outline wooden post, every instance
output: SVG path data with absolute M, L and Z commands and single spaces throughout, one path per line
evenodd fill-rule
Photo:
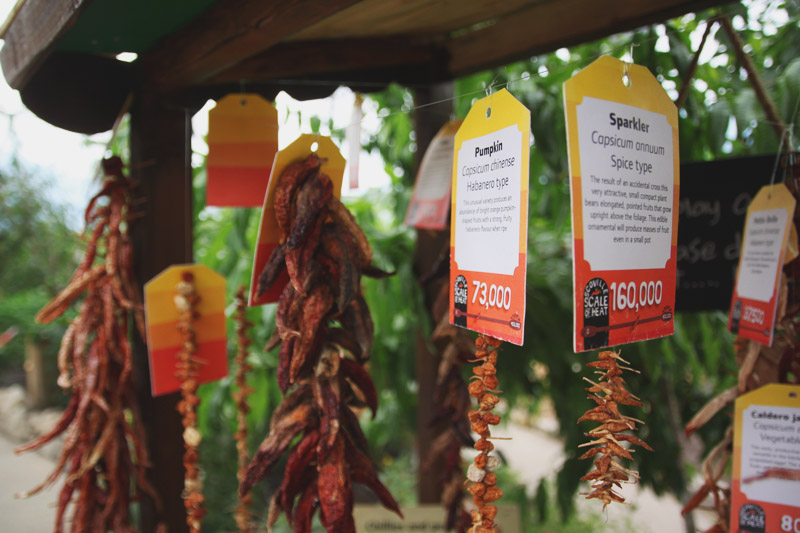
M 433 396 L 439 359 L 438 354 L 430 353 L 421 332 L 417 332 L 416 353 L 416 376 L 418 385 L 417 424 L 416 446 L 420 465 L 423 464 L 435 438 L 443 431 L 444 427 L 431 427 L 430 422 L 436 407 L 433 401 Z M 415 110 L 414 119 L 417 147 L 415 166 L 415 176 L 425 151 L 438 130 L 451 118 L 452 101 L 425 107 Z M 418 276 L 429 271 L 449 237 L 449 231 L 418 230 L 414 262 L 415 271 Z M 431 468 L 418 470 L 418 499 L 421 504 L 434 504 L 440 502 L 443 487 L 442 478 L 442 464 L 434 464 Z M 453 92 L 452 83 L 447 82 L 415 91 L 415 105 L 419 106 L 452 98 Z M 436 295 L 433 290 L 425 293 L 426 306 L 429 310 Z
M 25 354 L 25 360 L 24 364 L 26 387 L 26 403 L 29 408 L 34 409 L 40 409 L 46 407 L 48 398 L 48 387 L 45 372 L 45 362 L 41 346 L 38 342 L 31 338 L 26 338 L 24 342 Z
M 168 105 L 165 100 L 143 88 L 136 96 L 131 114 L 131 174 L 138 184 L 135 194 L 142 202 L 138 209 L 144 216 L 133 223 L 132 233 L 137 281 L 141 286 L 170 265 L 193 262 L 191 169 L 186 167 L 189 133 L 184 110 Z M 140 531 L 150 533 L 162 522 L 170 533 L 188 532 L 182 494 L 184 482 L 182 424 L 177 408 L 178 392 L 155 398 L 151 397 L 147 348 L 136 332 L 133 342 L 136 391 L 142 418 L 147 434 L 147 446 L 150 456 L 151 467 L 148 471 L 148 479 L 160 496 L 160 507 L 145 494 L 141 502 Z

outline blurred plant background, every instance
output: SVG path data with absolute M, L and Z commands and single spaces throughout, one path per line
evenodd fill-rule
M 589 406 L 581 377 L 591 374 L 584 365 L 588 356 L 571 352 L 572 302 L 569 195 L 562 83 L 602 53 L 631 60 L 650 69 L 673 99 L 686 81 L 688 67 L 709 17 L 723 12 L 732 18 L 786 124 L 796 124 L 800 87 L 800 2 L 751 2 L 747 1 L 533 58 L 455 81 L 453 101 L 439 103 L 461 118 L 488 88 L 506 87 L 531 110 L 533 141 L 531 148 L 526 340 L 524 348 L 506 345 L 498 370 L 507 407 L 534 415 L 546 407 L 554 412 L 566 459 L 555 477 L 535 487 L 523 487 L 508 469 L 501 476 L 507 502 L 515 501 L 523 511 L 524 531 L 579 531 L 599 530 L 604 520 L 600 514 L 574 513 L 579 480 L 592 463 L 576 459 L 585 428 L 574 423 Z M 385 280 L 364 279 L 364 291 L 375 321 L 375 343 L 370 369 L 381 396 L 377 418 L 362 420 L 383 479 L 402 504 L 415 503 L 415 470 L 420 459 L 413 454 L 416 421 L 415 332 L 429 333 L 432 327 L 411 265 L 417 234 L 402 224 L 414 182 L 413 89 L 392 86 L 364 97 L 376 109 L 382 125 L 363 147 L 382 156 L 390 182 L 389 190 L 372 190 L 345 200 L 371 240 L 378 266 L 398 272 Z M 719 440 L 725 424 L 719 416 L 701 429 L 691 444 L 683 438 L 682 425 L 709 399 L 735 382 L 736 367 L 723 313 L 677 314 L 674 337 L 621 347 L 625 358 L 642 374 L 628 376 L 630 390 L 641 397 L 647 407 L 635 416 L 647 422 L 640 433 L 657 451 L 636 453 L 642 483 L 659 494 L 672 493 L 683 501 L 696 466 L 697 450 Z M 17 165 L 0 174 L 0 332 L 17 325 L 22 334 L 2 349 L 0 363 L 6 369 L 22 365 L 22 337 L 41 338 L 54 360 L 61 323 L 42 328 L 33 324 L 32 316 L 68 279 L 75 264 L 76 239 L 57 208 L 38 194 L 39 183 Z M 779 142 L 734 57 L 724 32 L 714 27 L 680 113 L 680 161 L 712 160 L 721 157 L 775 152 Z M 204 524 L 207 531 L 232 531 L 236 492 L 235 411 L 231 396 L 232 378 L 201 387 L 200 427 L 204 435 L 201 459 L 205 473 L 209 513 Z M 195 258 L 226 276 L 231 300 L 239 285 L 249 285 L 260 209 L 204 209 L 205 170 L 198 165 L 194 178 Z M 261 351 L 274 326 L 274 304 L 248 309 L 254 342 L 249 359 L 252 365 L 249 425 L 252 450 L 267 433 L 270 414 L 281 398 L 274 377 L 278 353 Z M 278 477 L 262 482 L 254 509 L 264 513 Z M 319 119 L 310 121 L 313 130 L 320 130 Z M 343 130 L 332 135 L 341 143 Z

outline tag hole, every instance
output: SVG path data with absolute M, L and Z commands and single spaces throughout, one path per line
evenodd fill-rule
M 486 111 L 486 117 L 487 119 L 491 117 L 491 107 L 488 107 Z
M 799 396 L 798 395 L 796 392 L 790 392 L 789 395 L 790 398 L 795 399 Z
M 246 106 L 247 104 L 247 100 L 244 98 L 243 97 L 240 101 L 240 103 L 242 106 Z
M 622 82 L 625 87 L 630 87 L 631 85 L 631 81 L 630 77 L 626 72 L 622 77 Z
M 320 145 L 316 142 L 313 142 L 310 147 L 310 149 L 312 152 L 316 152 L 318 150 L 319 146 Z

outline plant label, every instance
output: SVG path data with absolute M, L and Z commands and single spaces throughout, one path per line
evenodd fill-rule
M 246 207 L 258 207 L 262 205 L 270 170 L 278 147 L 278 122 L 277 111 L 271 103 L 256 94 L 231 94 L 222 98 L 209 113 L 207 172 L 206 205 L 211 206 Z
M 729 331 L 768 346 L 772 344 L 775 325 L 779 283 L 795 207 L 795 199 L 784 184 L 763 187 L 753 200 L 747 212 L 737 277 L 729 317 Z
M 414 189 L 405 220 L 406 225 L 420 229 L 443 230 L 447 227 L 452 188 L 452 175 L 454 151 L 455 135 L 461 125 L 461 119 L 446 123 L 436 134 L 429 145 L 422 159 L 416 180 Z
M 566 82 L 564 88 L 572 206 L 574 317 L 574 348 L 577 352 L 672 335 L 676 279 L 677 216 L 679 196 L 678 116 L 675 106 L 658 82 L 646 68 L 603 56 Z
M 526 288 L 530 111 L 504 89 L 476 102 L 456 134 L 453 159 L 451 205 L 450 320 L 452 324 L 519 345 L 524 343 L 524 331 Z
M 156 396 L 180 390 L 180 382 L 177 377 L 177 357 L 182 345 L 182 336 L 178 330 L 179 312 L 175 303 L 178 284 L 185 272 L 190 272 L 194 277 L 195 290 L 201 298 L 197 310 L 199 315 L 195 324 L 197 348 L 196 358 L 203 362 L 197 374 L 198 384 L 219 380 L 227 375 L 227 344 L 225 315 L 226 279 L 203 264 L 171 265 L 148 282 L 144 288 L 146 326 L 152 396 Z
M 800 385 L 770 384 L 737 398 L 735 408 L 733 463 L 733 477 L 731 487 L 731 506 L 730 531 L 749 532 L 800 532 Z
M 250 285 L 249 306 L 262 305 L 268 303 L 277 302 L 289 278 L 285 268 L 271 288 L 259 298 L 257 294 L 258 278 L 272 253 L 279 244 L 280 232 L 275 218 L 274 197 L 276 187 L 282 173 L 290 164 L 304 159 L 314 151 L 322 161 L 321 171 L 331 179 L 335 196 L 340 198 L 345 164 L 345 160 L 331 138 L 312 134 L 303 134 L 276 155 L 271 171 L 266 193 L 263 198 L 263 206 L 259 227 Z

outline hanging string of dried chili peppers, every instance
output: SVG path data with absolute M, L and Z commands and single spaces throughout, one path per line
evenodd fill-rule
M 177 375 L 180 385 L 182 399 L 178 404 L 178 409 L 182 416 L 182 422 L 184 429 L 183 436 L 185 451 L 183 460 L 185 472 L 183 500 L 187 513 L 187 522 L 190 532 L 197 533 L 201 532 L 202 520 L 206 512 L 204 506 L 203 485 L 200 473 L 198 450 L 202 437 L 197 427 L 197 407 L 200 401 L 197 392 L 198 385 L 197 376 L 201 363 L 196 356 L 198 350 L 194 324 L 199 317 L 197 308 L 201 298 L 195 289 L 194 276 L 190 271 L 182 272 L 182 278 L 177 286 L 174 300 L 179 313 L 177 328 L 182 337 L 181 349 L 177 355 Z
M 234 436 L 238 455 L 238 465 L 237 478 L 240 483 L 244 480 L 249 459 L 247 436 L 247 415 L 250 411 L 248 403 L 248 397 L 253 390 L 246 385 L 246 375 L 253 367 L 246 362 L 249 347 L 252 343 L 248 335 L 247 331 L 253 324 L 246 319 L 247 302 L 245 292 L 246 288 L 241 285 L 236 294 L 236 311 L 234 317 L 237 339 L 237 350 L 235 358 L 236 372 L 234 381 L 236 388 L 232 394 L 237 409 L 237 430 Z M 240 532 L 248 533 L 254 530 L 250 518 L 249 507 L 253 496 L 249 493 L 239 497 L 241 498 L 234 517 Z
M 373 341 L 373 325 L 360 285 L 361 274 L 380 276 L 388 275 L 371 265 L 372 251 L 363 232 L 352 215 L 333 194 L 333 182 L 320 170 L 321 160 L 314 154 L 286 168 L 277 184 L 274 203 L 276 219 L 282 238 L 259 277 L 257 290 L 261 295 L 274 283 L 285 265 L 290 279 L 279 299 L 276 315 L 276 329 L 280 343 L 277 381 L 285 397 L 273 414 L 269 434 L 258 449 L 240 486 L 240 494 L 246 494 L 265 476 L 288 448 L 288 457 L 281 484 L 272 497 L 268 519 L 270 529 L 283 512 L 296 532 L 309 532 L 313 515 L 319 509 L 321 522 L 328 532 L 347 533 L 354 531 L 352 483 L 360 483 L 370 488 L 384 506 L 400 514 L 399 507 L 387 489 L 379 480 L 369 457 L 368 444 L 353 409 L 368 407 L 375 413 L 379 396 L 365 367 Z
M 85 295 L 77 316 L 66 329 L 58 354 L 59 386 L 71 390 L 71 399 L 61 418 L 47 434 L 17 449 L 18 453 L 38 448 L 64 432 L 66 437 L 55 468 L 43 483 L 22 496 L 29 496 L 52 484 L 66 471 L 66 478 L 59 495 L 55 524 L 55 532 L 64 532 L 68 508 L 73 507 L 70 532 L 132 532 L 130 509 L 131 504 L 141 490 L 158 499 L 145 478 L 148 456 L 133 385 L 131 348 L 128 338 L 130 314 L 144 336 L 142 309 L 132 270 L 132 250 L 128 235 L 132 183 L 124 176 L 122 162 L 117 156 L 102 161 L 105 178 L 100 192 L 91 199 L 85 212 L 85 219 L 88 242 L 84 256 L 67 287 L 35 316 L 39 323 L 51 322 L 63 314 L 75 300 Z
M 598 422 L 602 424 L 585 434 L 593 440 L 579 447 L 595 446 L 582 455 L 579 459 L 594 458 L 595 469 L 580 479 L 584 481 L 591 481 L 591 492 L 585 495 L 587 499 L 596 498 L 602 500 L 604 510 L 613 501 L 622 503 L 626 500 L 614 490 L 624 483 L 636 483 L 638 479 L 638 472 L 625 468 L 617 461 L 621 458 L 632 460 L 632 450 L 624 447 L 621 442 L 628 442 L 652 451 L 652 448 L 636 436 L 623 432 L 636 430 L 641 421 L 620 413 L 618 405 L 643 406 L 637 397 L 628 392 L 622 377 L 623 370 L 636 371 L 628 367 L 622 366 L 618 363 L 630 364 L 613 351 L 600 351 L 597 360 L 586 365 L 598 369 L 595 373 L 601 376 L 597 383 L 585 377 L 583 378 L 592 385 L 586 389 L 591 394 L 587 397 L 597 403 L 596 407 L 588 410 L 579 418 L 577 422 L 587 421 Z
M 498 476 L 493 472 L 500 464 L 499 457 L 489 455 L 495 446 L 490 442 L 491 437 L 490 426 L 500 424 L 500 415 L 491 412 L 499 401 L 499 397 L 492 392 L 497 392 L 498 382 L 496 372 L 498 349 L 502 341 L 492 337 L 480 334 L 475 341 L 476 352 L 475 357 L 481 364 L 473 368 L 474 375 L 468 389 L 470 395 L 478 399 L 479 408 L 470 412 L 468 416 L 474 432 L 481 436 L 474 446 L 478 453 L 467 471 L 467 478 L 471 483 L 467 490 L 473 497 L 474 508 L 471 514 L 473 523 L 469 533 L 496 533 L 495 519 L 497 515 L 497 508 L 493 503 L 503 495 L 502 490 L 496 486 Z
M 433 402 L 437 407 L 431 419 L 431 425 L 446 422 L 446 427 L 434 440 L 421 468 L 426 471 L 436 465 L 442 465 L 441 477 L 443 485 L 441 502 L 446 512 L 445 529 L 465 533 L 472 524 L 471 516 L 464 508 L 465 489 L 463 480 L 464 472 L 461 456 L 461 448 L 474 446 L 474 442 L 470 434 L 469 413 L 472 407 L 466 381 L 462 378 L 461 367 L 474 359 L 476 348 L 469 331 L 449 324 L 449 283 L 445 282 L 431 308 L 432 316 L 436 317 L 438 323 L 431 336 L 431 340 L 441 354 L 433 396 Z M 441 264 L 449 267 L 449 242 Z M 429 277 L 419 279 L 424 284 Z M 438 261 L 433 270 L 438 270 Z

